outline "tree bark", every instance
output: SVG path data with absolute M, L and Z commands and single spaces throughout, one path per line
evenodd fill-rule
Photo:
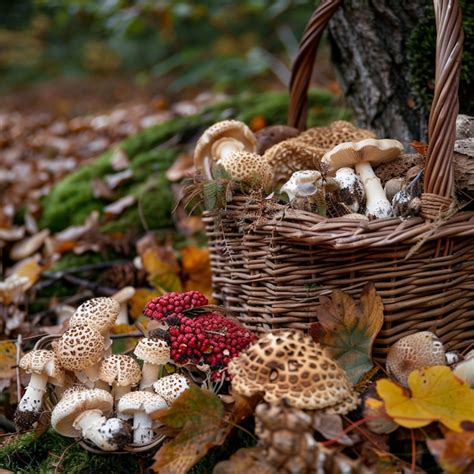
M 395 138 L 407 144 L 414 139 L 426 141 L 428 112 L 417 101 L 410 85 L 410 67 L 407 58 L 407 41 L 430 0 L 353 0 L 344 2 L 331 21 L 329 26 L 333 58 L 347 101 L 354 110 L 360 126 L 374 130 L 380 138 Z

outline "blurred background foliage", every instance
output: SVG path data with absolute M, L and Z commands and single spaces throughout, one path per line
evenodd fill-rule
M 298 39 L 315 6 L 314 2 L 299 0 L 245 0 L 237 2 L 226 0 L 187 1 L 165 0 L 17 0 L 0 2 L 0 68 L 3 86 L 16 85 L 65 76 L 132 75 L 139 84 L 158 78 L 168 78 L 167 86 L 172 93 L 197 84 L 211 86 L 215 90 L 240 90 L 269 75 L 278 76 L 282 83 L 288 80 L 288 68 L 296 51 Z

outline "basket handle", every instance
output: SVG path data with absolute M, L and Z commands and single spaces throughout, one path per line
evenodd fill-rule
M 428 125 L 428 150 L 424 181 L 424 192 L 422 198 L 422 213 L 427 218 L 433 218 L 450 205 L 453 188 L 453 155 L 456 119 L 459 107 L 458 92 L 463 36 L 459 0 L 433 0 L 437 28 L 435 86 L 434 95 Z M 321 36 L 330 19 L 344 0 L 323 0 L 308 22 L 299 46 L 299 52 L 293 65 L 290 83 L 290 102 L 288 116 L 288 124 L 301 130 L 305 130 L 307 115 L 307 94 Z

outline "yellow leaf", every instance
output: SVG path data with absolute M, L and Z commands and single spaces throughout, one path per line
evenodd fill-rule
M 20 277 L 23 276 L 29 279 L 29 284 L 26 289 L 34 285 L 39 278 L 43 269 L 34 258 L 29 258 L 31 259 L 24 260 L 20 265 L 16 267 L 14 273 Z
M 146 249 L 141 256 L 143 265 L 149 276 L 148 279 L 151 284 L 159 291 L 167 292 L 182 291 L 182 286 L 180 276 L 180 268 L 174 252 L 172 248 L 164 247 L 155 247 Z
M 163 293 L 155 290 L 151 290 L 146 288 L 137 288 L 134 295 L 129 302 L 130 310 L 130 314 L 132 318 L 136 320 L 138 318 L 142 315 L 145 304 L 150 300 L 154 298 L 162 295 Z
M 200 248 L 192 246 L 188 246 L 181 251 L 183 271 L 187 276 L 184 286 L 185 291 L 195 290 L 199 291 L 209 297 L 212 295 L 212 277 L 210 265 L 209 250 L 206 248 Z
M 378 394 L 384 400 L 386 413 L 399 425 L 409 428 L 416 428 L 428 425 L 434 421 L 438 421 L 454 431 L 461 432 L 461 422 L 466 421 L 474 422 L 474 390 L 455 376 L 448 366 L 437 366 L 414 371 L 408 376 L 408 383 L 411 393 L 402 387 L 387 379 L 378 380 L 376 387 Z
M 0 379 L 8 379 L 15 376 L 16 354 L 16 345 L 11 341 L 0 341 Z

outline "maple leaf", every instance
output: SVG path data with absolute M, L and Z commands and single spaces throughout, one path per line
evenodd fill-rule
M 459 433 L 453 432 L 447 432 L 445 439 L 432 440 L 428 440 L 427 444 L 430 451 L 445 472 L 449 474 L 466 474 L 474 472 L 474 432 L 463 432 Z
M 450 429 L 458 432 L 462 431 L 461 422 L 466 421 L 474 421 L 474 390 L 454 375 L 448 366 L 435 366 L 420 370 L 415 370 L 408 376 L 408 383 L 411 393 L 404 388 L 389 379 L 384 379 L 377 381 L 376 388 L 377 392 L 384 402 L 386 412 L 397 424 L 409 428 L 416 428 L 425 426 L 434 421 L 439 421 Z
M 329 351 L 331 355 L 347 373 L 349 378 L 353 384 L 357 383 L 365 373 L 373 367 L 371 356 L 372 346 L 375 339 L 383 324 L 383 307 L 382 300 L 377 294 L 373 284 L 367 284 L 362 291 L 359 305 L 345 292 L 338 290 L 332 291 L 331 298 L 320 296 L 320 303 L 315 312 L 321 326 L 320 341 L 321 345 Z
M 177 436 L 159 450 L 154 457 L 155 462 L 152 467 L 154 471 L 163 474 L 179 474 L 188 472 L 191 467 L 204 456 L 211 447 L 222 444 L 230 429 L 224 418 L 225 412 L 223 403 L 216 395 L 209 391 L 193 386 L 186 390 L 168 409 L 160 411 L 153 417 L 171 428 L 180 430 Z

